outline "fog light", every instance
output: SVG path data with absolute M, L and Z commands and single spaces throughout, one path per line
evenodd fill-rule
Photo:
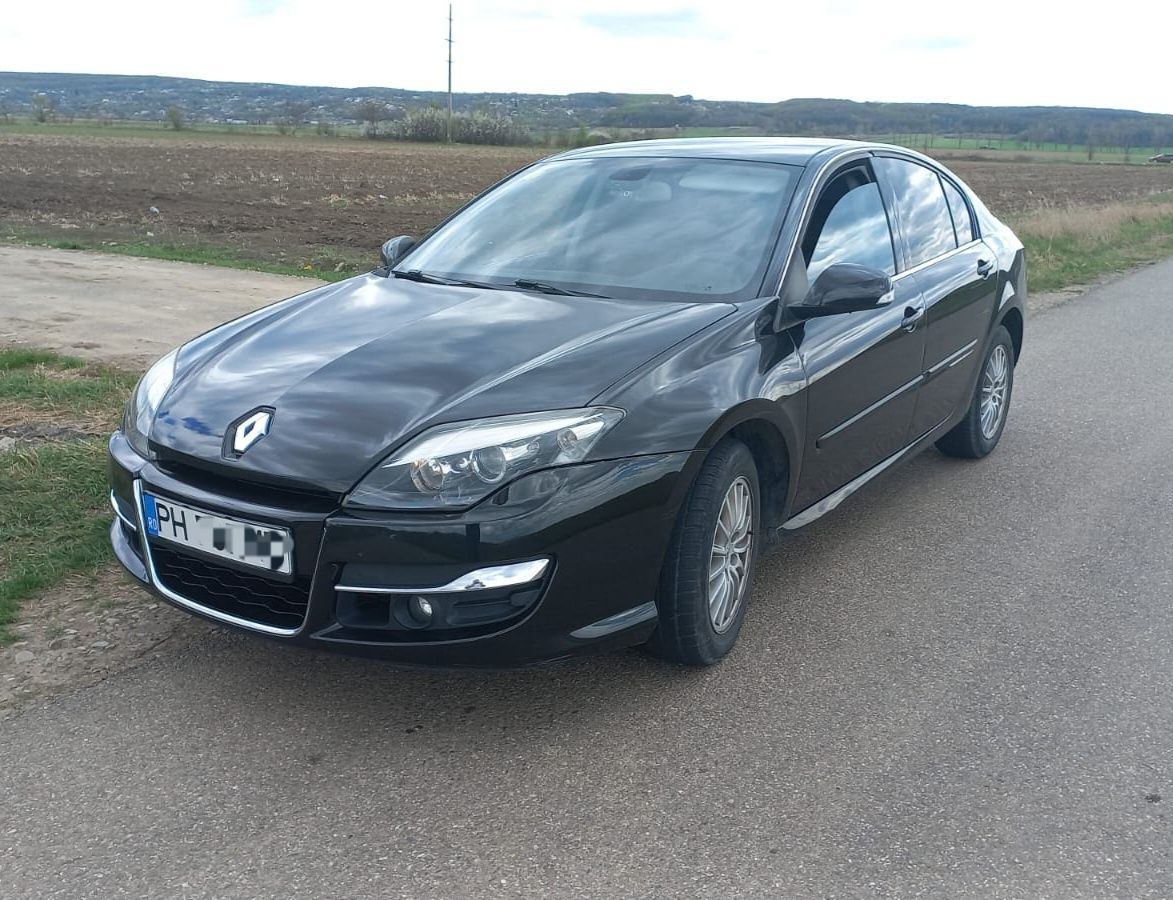
M 433 607 L 430 601 L 421 596 L 414 596 L 409 600 L 408 607 L 409 614 L 414 621 L 420 625 L 426 625 L 430 623 L 432 619 L 434 611 Z

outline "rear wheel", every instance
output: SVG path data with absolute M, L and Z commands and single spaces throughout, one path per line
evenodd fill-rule
M 659 623 L 648 647 L 661 658 L 688 665 L 705 666 L 719 661 L 733 648 L 744 618 L 761 537 L 758 473 L 752 455 L 743 443 L 727 438 L 710 453 L 697 477 L 678 520 L 665 561 L 657 599 Z
M 997 446 L 1004 429 L 1012 393 L 1014 372 L 1014 348 L 1008 331 L 1000 325 L 994 333 L 986 354 L 974 393 L 965 416 L 959 424 L 937 441 L 937 448 L 947 455 L 965 458 L 982 458 Z

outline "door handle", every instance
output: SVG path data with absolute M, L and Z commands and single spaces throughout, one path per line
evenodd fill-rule
M 915 331 L 925 315 L 925 311 L 924 307 L 919 307 L 909 306 L 905 308 L 903 320 L 901 326 L 904 330 L 910 333 Z
M 980 277 L 987 278 L 991 275 L 994 269 L 994 265 L 993 261 L 983 259 L 979 259 L 977 263 L 977 271 Z

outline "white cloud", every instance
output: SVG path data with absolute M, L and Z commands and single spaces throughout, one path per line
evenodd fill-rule
M 1168 91 L 1164 20 L 1161 11 L 1115 16 L 1105 9 L 1092 18 L 1070 5 L 993 0 L 980 4 L 948 4 L 926 0 L 884 4 L 839 0 L 805 7 L 748 0 L 635 0 L 594 2 L 517 0 L 457 0 L 455 6 L 455 85 L 458 90 L 554 93 L 597 90 L 685 94 L 714 99 L 778 100 L 790 97 L 843 97 L 860 100 L 933 101 L 981 104 L 1111 106 L 1173 113 L 1173 95 Z M 0 24 L 0 66 L 10 70 L 159 74 L 226 80 L 443 89 L 446 75 L 446 2 L 389 3 L 384 0 L 202 0 L 197 4 L 170 0 L 49 0 L 8 4 Z

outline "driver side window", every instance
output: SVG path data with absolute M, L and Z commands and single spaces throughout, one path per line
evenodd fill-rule
M 802 243 L 802 249 L 810 284 L 829 266 L 838 263 L 852 263 L 870 267 L 894 276 L 896 270 L 893 244 L 888 220 L 878 186 L 865 167 L 856 167 L 835 177 L 824 190 L 815 208 Z

